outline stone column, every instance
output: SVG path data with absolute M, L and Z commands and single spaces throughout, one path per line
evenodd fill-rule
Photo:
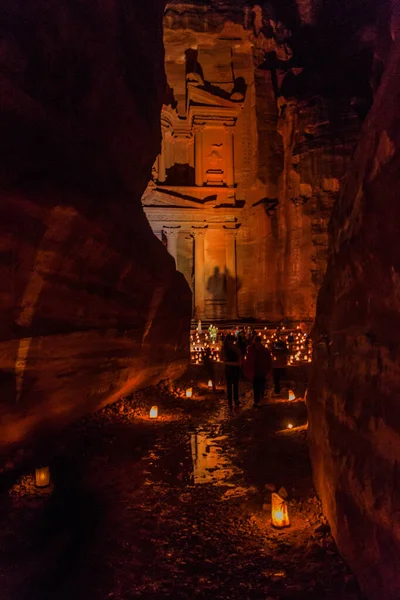
M 195 280 L 194 284 L 195 306 L 195 315 L 196 319 L 203 319 L 205 316 L 205 264 L 204 247 L 206 230 L 203 229 L 193 232 L 193 236 L 195 241 L 195 267 L 194 272 Z
M 237 312 L 237 282 L 236 259 L 236 238 L 237 230 L 233 229 L 225 229 L 226 272 L 227 283 L 227 317 L 236 319 L 238 317 Z
M 170 130 L 165 132 L 164 141 L 165 166 L 166 169 L 168 169 L 174 165 L 174 150 L 175 140 Z
M 204 185 L 204 177 L 203 154 L 203 131 L 201 127 L 196 127 L 195 134 L 195 185 L 200 187 Z
M 164 229 L 164 233 L 166 234 L 167 238 L 167 249 L 170 254 L 174 259 L 175 261 L 176 266 L 177 264 L 177 248 L 178 234 L 178 230 L 176 229 Z
M 234 173 L 234 142 L 233 127 L 228 127 L 228 125 L 225 129 L 225 137 L 226 151 L 225 155 L 226 159 L 226 171 L 225 175 L 226 179 L 226 183 L 228 187 L 234 187 L 235 182 Z
M 159 156 L 158 171 L 158 181 L 163 184 L 166 180 L 166 175 L 165 154 L 165 147 L 164 132 L 162 135 L 161 150 L 161 152 Z

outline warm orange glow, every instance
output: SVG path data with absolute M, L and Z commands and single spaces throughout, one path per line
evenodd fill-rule
M 50 471 L 49 467 L 42 467 L 44 468 L 39 468 L 35 470 L 35 485 L 38 487 L 45 487 L 49 485 L 50 483 Z
M 292 429 L 293 428 L 293 424 L 291 423 L 288 424 L 288 429 Z
M 272 511 L 271 513 L 272 525 L 277 528 L 282 528 L 290 526 L 290 522 L 288 512 L 287 502 L 276 493 L 272 493 Z
M 191 398 L 192 396 L 192 388 L 188 388 L 186 391 L 186 396 L 187 398 Z
M 209 380 L 208 383 L 208 388 L 210 388 L 210 390 L 213 386 L 213 384 L 212 380 Z
M 292 401 L 296 399 L 296 397 L 295 393 L 291 390 L 289 390 L 288 395 L 288 399 Z
M 152 406 L 150 410 L 150 418 L 157 418 L 158 416 L 158 407 L 156 406 Z

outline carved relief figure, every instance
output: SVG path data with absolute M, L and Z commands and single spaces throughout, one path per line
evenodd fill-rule
M 221 144 L 212 144 L 210 153 L 207 157 L 207 182 L 222 185 L 224 178 L 224 162 L 221 149 L 223 145 Z
M 208 161 L 210 169 L 211 170 L 220 172 L 222 175 L 223 171 L 223 159 L 220 153 L 220 147 L 222 144 L 220 145 L 212 145 L 213 150 L 211 152 L 208 156 L 209 160 Z

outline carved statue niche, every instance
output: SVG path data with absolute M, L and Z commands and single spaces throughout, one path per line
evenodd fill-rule
M 211 151 L 208 155 L 207 160 L 207 170 L 206 168 L 207 182 L 208 184 L 217 185 L 224 185 L 224 170 L 223 147 L 223 143 L 219 144 L 211 144 Z
M 202 86 L 204 85 L 204 81 L 202 77 L 199 73 L 192 72 L 187 74 L 186 79 L 187 84 L 191 84 L 195 86 Z
M 195 86 L 204 86 L 204 78 L 201 66 L 199 64 L 197 58 L 198 58 L 198 54 L 197 50 L 189 48 L 185 51 L 186 63 L 186 80 L 187 84 L 191 84 Z

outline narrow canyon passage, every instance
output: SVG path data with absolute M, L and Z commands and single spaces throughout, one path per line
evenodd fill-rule
M 354 578 L 338 555 L 313 489 L 306 440 L 307 433 L 306 408 L 303 400 L 287 401 L 287 389 L 280 397 L 270 398 L 257 410 L 252 409 L 252 399 L 246 384 L 242 383 L 242 405 L 233 415 L 228 411 L 222 387 L 214 394 L 202 383 L 193 382 L 193 398 L 181 398 L 188 382 L 182 382 L 181 389 L 151 388 L 83 420 L 51 443 L 52 455 L 49 459 L 54 485 L 43 497 L 32 495 L 24 477 L 0 494 L 0 579 L 4 597 L 16 600 L 75 599 L 127 599 L 189 598 L 295 600 L 360 600 L 361 596 Z M 270 492 L 266 485 L 285 486 L 289 495 L 290 528 L 278 531 L 271 526 Z M 151 404 L 158 404 L 159 419 L 149 420 L 148 411 Z
M 357 584 L 369 600 L 400 600 L 400 245 L 398 236 L 400 172 L 400 2 L 393 0 L 84 0 L 1 0 L 0 15 L 0 600 L 114 600 L 174 598 L 289 600 L 361 600 Z M 222 390 L 213 395 L 205 384 L 225 362 L 234 392 L 241 367 L 260 395 L 269 362 L 277 392 L 283 371 L 303 373 L 300 387 L 286 386 L 287 399 L 275 397 L 256 410 L 246 388 L 239 413 L 228 415 Z M 283 531 L 271 529 L 272 490 L 287 496 L 291 526 Z M 272 363 L 253 336 L 257 329 L 273 356 Z M 307 400 L 289 401 L 289 389 L 302 397 L 307 386 Z M 149 419 L 151 406 L 158 406 L 159 418 Z

